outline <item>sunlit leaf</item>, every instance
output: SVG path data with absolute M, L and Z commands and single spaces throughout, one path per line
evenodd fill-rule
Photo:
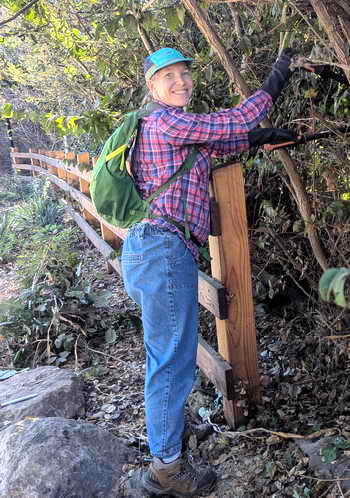
M 339 306 L 347 308 L 350 307 L 350 304 L 346 300 L 344 293 L 344 288 L 346 279 L 350 276 L 350 269 L 344 268 L 332 268 L 325 271 L 320 280 L 319 285 L 319 291 L 321 298 L 327 302 L 334 302 Z

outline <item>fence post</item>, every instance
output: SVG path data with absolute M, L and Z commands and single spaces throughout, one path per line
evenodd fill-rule
M 255 322 L 252 292 L 250 257 L 243 176 L 240 165 L 234 164 L 213 171 L 213 186 L 216 200 L 219 206 L 221 227 L 222 234 L 217 237 L 209 237 L 209 246 L 212 259 L 212 276 L 224 283 L 228 296 L 228 318 L 224 320 L 216 319 L 218 345 L 219 353 L 232 365 L 237 385 L 241 380 L 243 389 L 247 392 L 247 399 L 251 402 L 258 401 L 260 396 L 259 376 L 257 366 L 257 355 Z M 233 427 L 244 420 L 246 407 L 234 400 L 228 400 L 224 398 L 224 411 L 227 422 Z
M 90 157 L 88 152 L 82 152 L 84 153 L 77 154 L 77 162 L 79 168 L 79 165 L 89 165 L 90 163 Z M 80 191 L 89 197 L 90 197 L 89 185 L 88 181 L 80 177 L 79 178 L 79 185 Z M 85 209 L 83 209 L 82 213 L 84 218 L 88 221 L 95 225 L 97 224 L 97 221 L 95 217 Z
M 11 154 L 11 158 L 12 162 L 11 160 L 12 168 L 14 164 L 19 163 L 21 162 L 17 159 L 19 158 L 13 157 Z M 11 153 L 19 152 L 19 149 L 15 147 L 11 147 L 10 149 Z M 19 171 L 14 168 L 16 172 L 17 174 L 18 172 Z
M 38 161 L 36 159 L 30 158 L 30 161 L 32 165 L 37 165 Z M 36 171 L 32 170 L 31 173 L 33 177 L 38 176 L 38 173 Z M 29 147 L 29 152 L 32 153 L 36 153 L 37 151 L 36 149 L 30 148 Z
M 78 183 L 78 181 L 77 177 L 73 174 L 67 171 L 67 183 L 71 185 L 73 185 L 76 183 Z M 76 160 L 76 156 L 74 152 L 66 152 L 64 158 L 65 159 L 68 161 L 74 161 Z M 66 165 L 66 170 L 69 170 L 71 166 L 67 165 Z
M 53 154 L 56 159 L 64 161 L 65 155 L 64 151 L 54 151 Z M 57 170 L 57 176 L 61 179 L 66 180 L 66 171 L 63 169 L 58 167 Z

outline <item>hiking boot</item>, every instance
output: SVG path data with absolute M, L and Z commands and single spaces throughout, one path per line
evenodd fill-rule
M 146 473 L 143 474 L 142 483 L 143 487 L 148 491 L 157 495 L 163 495 L 165 494 L 176 497 L 187 497 L 196 496 L 202 492 L 210 490 L 216 481 L 216 476 L 215 472 L 209 469 L 200 471 L 196 470 L 187 462 L 180 458 L 171 463 L 167 464 L 163 463 L 159 458 L 154 457 L 153 461 Z

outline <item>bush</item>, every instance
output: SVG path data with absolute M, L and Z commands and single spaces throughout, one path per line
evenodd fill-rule
M 78 254 L 74 246 L 78 239 L 78 230 L 74 227 L 69 227 L 65 228 L 60 225 L 48 225 L 42 228 L 36 228 L 31 238 L 25 242 L 19 255 L 17 260 L 21 279 L 24 286 L 30 286 L 36 283 L 48 280 L 56 286 L 61 286 L 67 280 L 71 279 L 79 259 Z
M 11 217 L 7 212 L 0 218 L 0 263 L 6 263 L 14 259 L 15 255 L 15 250 L 17 239 L 16 234 L 13 230 L 13 221 Z

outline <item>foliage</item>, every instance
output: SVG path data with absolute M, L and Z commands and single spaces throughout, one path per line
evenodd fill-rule
M 345 287 L 347 278 L 350 276 L 350 269 L 346 268 L 331 268 L 327 270 L 322 276 L 319 283 L 319 290 L 321 298 L 327 302 L 333 302 L 339 306 L 345 308 L 350 308 L 350 305 L 345 295 Z
M 10 261 L 17 241 L 15 233 L 12 230 L 12 221 L 9 215 L 5 213 L 0 219 L 0 262 L 5 263 Z
M 29 199 L 34 193 L 34 192 L 40 188 L 38 184 L 39 182 L 41 185 L 41 180 L 37 179 L 33 179 L 28 177 L 14 174 L 16 175 L 1 175 L 0 192 L 0 206 L 7 206 L 19 201 L 23 201 Z
M 94 291 L 84 273 L 84 257 L 79 250 L 79 230 L 65 221 L 63 209 L 57 202 L 53 191 L 47 181 L 37 178 L 22 182 L 20 177 L 4 177 L 3 185 L 7 185 L 11 192 L 15 194 L 22 193 L 21 202 L 5 213 L 0 220 L 0 263 L 14 262 L 23 288 L 19 297 L 0 304 L 0 325 L 2 335 L 7 336 L 10 348 L 13 353 L 13 362 L 16 367 L 32 365 L 42 362 L 60 364 L 69 360 L 72 353 L 77 357 L 78 351 L 88 351 L 91 343 L 98 338 L 110 345 L 118 340 L 123 330 L 131 327 L 140 328 L 139 318 L 131 314 L 110 316 L 104 309 L 111 299 L 111 292 L 107 290 Z
M 20 276 L 24 285 L 31 285 L 35 282 L 51 281 L 58 287 L 62 286 L 72 275 L 72 271 L 78 263 L 78 256 L 73 247 L 77 239 L 77 229 L 69 227 L 65 228 L 58 225 L 48 225 L 43 228 L 39 228 L 35 230 L 31 238 L 23 244 L 22 248 L 17 260 Z

